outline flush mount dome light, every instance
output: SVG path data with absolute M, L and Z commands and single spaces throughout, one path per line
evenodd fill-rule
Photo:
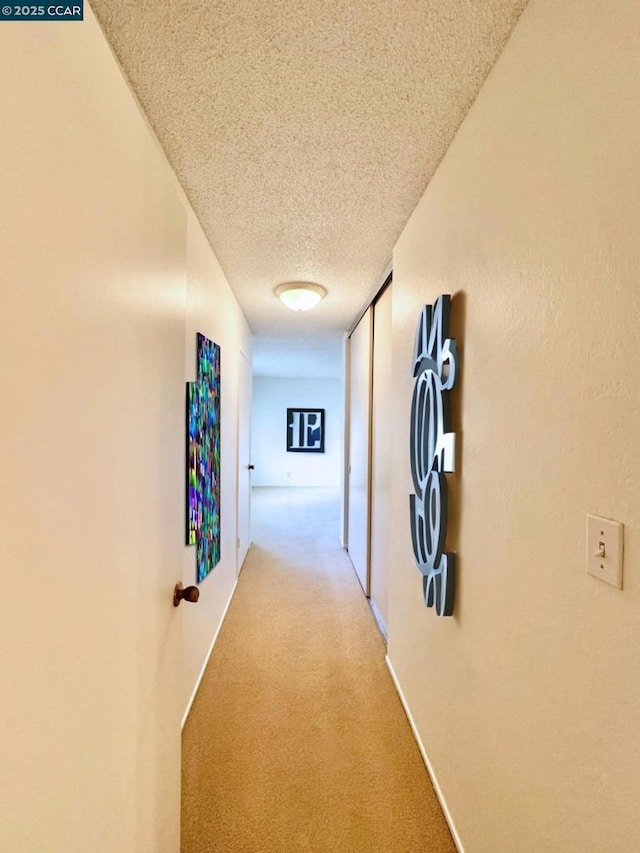
M 326 289 L 320 285 L 304 282 L 291 282 L 277 287 L 275 293 L 286 306 L 292 310 L 297 311 L 306 311 L 316 306 L 326 294 Z

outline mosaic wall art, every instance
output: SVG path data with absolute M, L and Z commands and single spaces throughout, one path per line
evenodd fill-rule
M 220 347 L 202 334 L 197 333 L 197 381 L 187 383 L 187 509 L 186 541 L 188 545 L 196 545 L 196 579 L 199 584 L 216 565 L 220 558 Z

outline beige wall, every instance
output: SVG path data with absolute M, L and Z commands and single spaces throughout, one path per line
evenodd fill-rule
M 629 853 L 637 848 L 640 835 L 640 678 L 640 526 L 640 338 L 637 331 L 640 302 L 640 110 L 640 5 L 634 0 L 532 0 L 400 240 L 394 255 L 394 407 L 401 422 L 394 455 L 392 577 L 388 653 L 467 853 L 563 851 L 567 853 Z M 453 293 L 454 330 L 463 358 L 454 422 L 460 436 L 458 474 L 448 477 L 453 484 L 451 543 L 459 555 L 459 586 L 455 618 L 439 619 L 424 606 L 409 537 L 408 496 L 411 491 L 407 444 L 413 334 L 420 307 L 442 292 Z M 590 511 L 625 522 L 625 591 L 603 585 L 585 574 L 585 516 Z
M 185 651 L 182 702 L 185 711 L 193 696 L 214 637 L 214 629 L 219 625 L 236 584 L 237 492 L 238 393 L 241 351 L 251 360 L 251 333 L 237 302 L 195 216 L 189 210 L 187 234 L 187 304 L 185 345 L 186 381 L 193 381 L 196 377 L 196 332 L 202 332 L 221 346 L 221 555 L 219 564 L 200 586 L 200 599 L 196 607 L 186 605 L 182 608 Z M 184 547 L 183 580 L 185 586 L 196 583 L 195 547 Z
M 129 91 L 86 3 L 84 23 L 13 23 L 0 26 L 0 400 L 0 565 L 4 592 L 0 600 L 0 850 L 21 852 L 174 853 L 179 849 L 180 720 L 192 680 L 200 668 L 235 571 L 234 372 L 240 346 L 247 346 L 248 332 L 228 288 L 177 189 L 175 179 Z M 171 592 L 187 563 L 184 542 L 185 377 L 193 365 L 185 365 L 185 323 L 189 337 L 197 324 L 223 343 L 223 454 L 224 566 L 203 584 L 202 611 L 172 608 Z M 229 329 L 207 316 L 214 310 L 229 317 Z

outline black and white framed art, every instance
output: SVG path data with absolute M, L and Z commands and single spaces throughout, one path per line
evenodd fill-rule
M 286 452 L 325 453 L 325 410 L 308 408 L 287 408 Z

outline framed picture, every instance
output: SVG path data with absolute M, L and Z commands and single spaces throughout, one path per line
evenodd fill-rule
M 199 584 L 220 560 L 220 481 L 221 477 L 220 444 L 220 347 L 198 332 L 197 339 L 197 381 L 187 383 L 187 493 L 186 544 L 196 546 L 196 579 Z
M 299 408 L 287 408 L 286 452 L 325 453 L 325 409 Z

